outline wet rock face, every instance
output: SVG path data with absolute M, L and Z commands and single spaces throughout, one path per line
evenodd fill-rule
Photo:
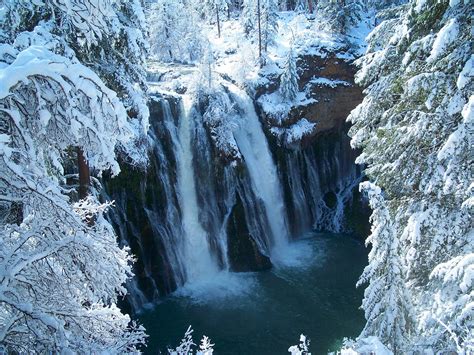
M 170 198 L 176 200 L 176 196 L 167 196 L 165 192 L 166 187 L 162 180 L 164 162 L 158 160 L 166 157 L 168 179 L 170 184 L 175 184 L 176 180 L 175 171 L 175 161 L 172 153 L 170 137 L 166 135 L 163 123 L 163 105 L 158 101 L 162 98 L 152 96 L 149 102 L 150 116 L 150 136 L 157 142 L 150 147 L 149 157 L 150 164 L 145 171 L 134 168 L 125 163 L 121 163 L 121 173 L 113 178 L 105 178 L 103 182 L 104 186 L 103 198 L 110 201 L 114 200 L 114 208 L 110 209 L 107 216 L 114 228 L 121 246 L 128 246 L 136 259 L 133 265 L 134 279 L 127 285 L 129 292 L 121 304 L 124 309 L 134 312 L 139 310 L 145 303 L 155 302 L 162 296 L 173 292 L 181 282 L 182 277 L 172 267 L 173 263 L 166 251 L 165 239 L 159 225 L 171 217 L 163 207 L 172 204 Z M 172 97 L 165 97 L 170 104 L 170 108 L 176 118 L 178 110 L 178 101 Z
M 272 265 L 269 257 L 260 252 L 257 245 L 254 240 L 249 231 L 246 223 L 242 223 L 245 221 L 245 216 L 244 207 L 240 197 L 237 193 L 236 202 L 229 218 L 227 227 L 228 249 L 228 257 L 231 271 L 237 272 L 260 271 L 271 269 Z

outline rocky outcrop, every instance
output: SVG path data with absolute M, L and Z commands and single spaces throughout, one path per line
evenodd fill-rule
M 299 57 L 297 63 L 299 78 L 299 89 L 306 94 L 306 99 L 302 104 L 295 103 L 283 119 L 277 123 L 270 117 L 271 113 L 265 111 L 261 104 L 257 105 L 263 121 L 269 130 L 273 127 L 284 128 L 290 127 L 303 118 L 316 125 L 316 129 L 309 134 L 303 135 L 298 143 L 306 146 L 310 144 L 316 136 L 330 131 L 341 132 L 344 128 L 346 119 L 352 109 L 362 102 L 363 96 L 362 89 L 353 82 L 356 69 L 354 65 L 339 58 L 338 54 L 329 52 L 323 57 L 315 55 L 306 55 Z M 269 78 L 270 83 L 256 89 L 256 100 L 259 104 L 259 98 L 277 91 L 279 84 L 279 78 L 274 76 Z

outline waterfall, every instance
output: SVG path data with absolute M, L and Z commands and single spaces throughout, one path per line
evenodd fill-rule
M 361 181 L 362 175 L 360 170 L 353 162 L 355 153 L 350 149 L 349 142 L 343 139 L 334 142 L 329 136 L 317 142 L 314 146 L 292 150 L 286 153 L 280 167 L 280 174 L 285 190 L 285 199 L 290 220 L 290 228 L 292 235 L 301 235 L 312 229 L 338 233 L 345 232 L 345 208 L 352 203 L 353 192 Z
M 257 197 L 263 201 L 265 211 L 272 234 L 272 251 L 280 251 L 285 248 L 288 242 L 288 237 L 287 218 L 279 178 L 275 164 L 271 155 L 267 140 L 262 128 L 255 110 L 253 102 L 249 96 L 243 91 L 233 85 L 229 85 L 228 88 L 238 106 L 242 111 L 239 127 L 233 132 L 238 146 L 243 156 L 251 179 L 253 191 Z
M 234 105 L 237 125 L 232 126 L 232 132 L 243 160 L 235 165 L 221 159 L 202 116 L 203 107 L 193 103 L 194 96 L 188 93 L 181 95 L 155 94 L 150 102 L 151 126 L 148 136 L 151 147 L 150 165 L 145 173 L 123 166 L 121 175 L 104 184 L 109 195 L 106 200 L 116 200 L 116 207 L 108 216 L 118 235 L 122 245 L 127 245 L 138 258 L 133 270 L 137 276 L 128 283 L 129 294 L 127 298 L 131 308 L 136 312 L 156 302 L 163 296 L 178 289 L 184 292 L 198 289 L 201 294 L 210 294 L 237 287 L 228 271 L 254 271 L 268 269 L 273 264 L 287 264 L 298 260 L 301 255 L 292 250 L 288 237 L 301 235 L 315 227 L 319 230 L 338 231 L 343 230 L 344 209 L 360 176 L 349 153 L 349 142 L 330 138 L 316 141 L 315 145 L 302 149 L 276 151 L 275 160 L 251 99 L 246 93 L 230 83 L 226 83 L 223 89 Z
M 168 128 L 172 137 L 177 163 L 177 189 L 180 207 L 182 215 L 182 225 L 184 233 L 184 258 L 183 262 L 188 279 L 193 281 L 204 277 L 208 277 L 217 273 L 218 269 L 217 263 L 211 254 L 208 239 L 208 234 L 204 229 L 199 219 L 200 206 L 198 204 L 193 163 L 192 132 L 194 128 L 192 106 L 192 98 L 187 95 L 182 95 L 181 110 L 179 126 L 177 132 L 175 132 L 175 126 L 168 124 Z M 169 118 L 165 121 L 172 122 Z

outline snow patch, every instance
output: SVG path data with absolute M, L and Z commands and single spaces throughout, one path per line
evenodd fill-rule
M 317 100 L 307 97 L 306 93 L 302 92 L 298 93 L 293 101 L 288 101 L 283 99 L 280 93 L 277 91 L 270 94 L 262 95 L 258 100 L 258 102 L 261 106 L 270 121 L 269 123 L 280 125 L 287 121 L 290 112 L 292 108 L 296 107 L 307 106 L 317 102 Z
M 465 64 L 457 80 L 457 86 L 459 90 L 463 89 L 469 82 L 474 75 L 473 66 L 474 59 L 474 55 L 471 55 L 471 57 Z
M 310 80 L 310 83 L 317 85 L 326 86 L 333 88 L 337 87 L 338 86 L 344 86 L 348 87 L 353 85 L 347 81 L 335 79 L 330 79 L 322 77 L 318 77 L 320 78 L 314 78 Z
M 433 62 L 441 55 L 442 55 L 452 42 L 457 38 L 459 31 L 459 25 L 456 19 L 454 18 L 448 21 L 447 23 L 438 33 L 432 47 L 431 53 L 427 60 L 428 63 Z
M 309 121 L 305 118 L 303 118 L 287 128 L 273 127 L 270 129 L 271 133 L 277 137 L 279 141 L 287 145 L 291 145 L 292 144 L 300 141 L 301 139 L 314 133 L 316 129 L 317 124 Z

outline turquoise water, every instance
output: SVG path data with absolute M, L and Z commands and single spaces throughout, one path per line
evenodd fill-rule
M 311 341 L 310 349 L 313 355 L 324 354 L 331 350 L 336 350 L 344 337 L 356 337 L 364 326 L 363 312 L 359 310 L 364 290 L 354 288 L 355 284 L 367 261 L 367 252 L 362 243 L 346 235 L 316 234 L 309 238 L 293 243 L 284 264 L 268 272 L 235 274 L 223 273 L 217 278 L 186 287 L 165 299 L 152 310 L 145 311 L 139 318 L 149 334 L 147 354 L 166 353 L 167 347 L 176 347 L 190 324 L 194 330 L 194 340 L 197 344 L 202 335 L 207 335 L 215 345 L 215 354 L 286 354 L 289 346 L 297 344 L 301 333 L 305 334 Z

